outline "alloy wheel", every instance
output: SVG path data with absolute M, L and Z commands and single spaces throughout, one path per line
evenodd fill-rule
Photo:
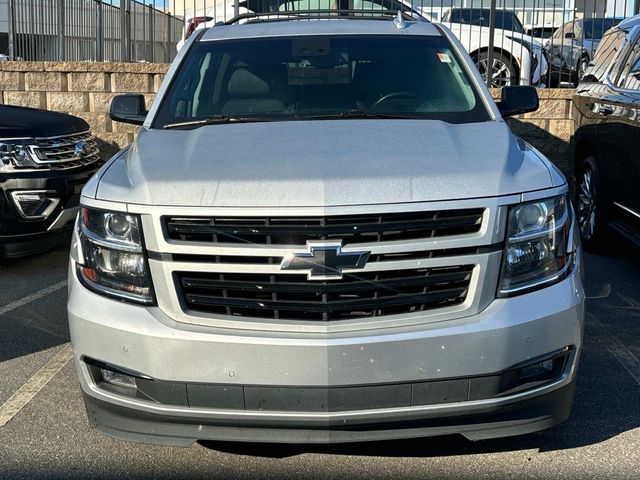
M 596 191 L 594 181 L 593 172 L 589 167 L 583 171 L 578 187 L 578 221 L 581 234 L 583 240 L 589 240 L 594 236 L 596 221 Z
M 491 83 L 491 87 L 502 87 L 511 85 L 512 81 L 512 73 L 509 65 L 499 58 L 493 58 L 491 72 L 492 72 Z M 488 57 L 482 57 L 478 63 L 478 69 L 486 83 L 487 78 L 488 64 Z

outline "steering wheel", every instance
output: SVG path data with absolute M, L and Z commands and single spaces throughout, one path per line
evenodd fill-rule
M 369 108 L 374 108 L 388 100 L 396 98 L 408 98 L 419 99 L 419 96 L 411 92 L 403 91 L 398 92 L 393 92 L 386 95 L 374 102 Z

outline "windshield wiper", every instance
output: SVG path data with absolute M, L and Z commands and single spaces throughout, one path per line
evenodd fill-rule
M 230 123 L 239 123 L 299 120 L 345 119 L 367 118 L 390 119 L 400 119 L 417 118 L 409 114 L 395 114 L 374 112 L 363 108 L 355 108 L 344 111 L 335 113 L 303 114 L 298 113 L 292 114 L 277 114 L 267 117 L 253 117 L 243 116 L 237 117 L 226 115 L 215 115 L 210 117 L 182 122 L 170 123 L 163 125 L 162 129 L 196 128 L 207 125 Z
M 320 114 L 298 115 L 299 118 L 304 119 L 355 119 L 360 118 L 364 119 L 368 118 L 387 119 L 409 119 L 416 118 L 416 116 L 411 114 L 392 113 L 376 112 L 362 108 L 355 108 L 332 114 Z
M 264 117 L 250 117 L 244 116 L 240 117 L 236 117 L 228 115 L 216 115 L 206 118 L 181 122 L 169 123 L 162 126 L 163 129 L 173 129 L 195 127 L 195 128 L 207 125 L 230 123 L 237 123 L 260 122 L 270 121 L 271 119 Z

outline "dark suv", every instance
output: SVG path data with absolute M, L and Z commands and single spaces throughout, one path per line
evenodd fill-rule
M 596 248 L 601 245 L 609 226 L 640 245 L 640 22 L 640 16 L 635 16 L 607 31 L 575 95 L 573 116 L 576 120 L 577 128 L 573 139 L 575 151 L 574 159 L 578 182 L 576 204 L 583 243 L 587 248 Z
M 98 147 L 86 122 L 79 118 L 66 114 L 21 107 L 0 105 L 0 257 L 15 257 L 32 254 L 52 248 L 69 238 L 69 233 L 77 213 L 80 193 L 84 185 L 101 164 Z

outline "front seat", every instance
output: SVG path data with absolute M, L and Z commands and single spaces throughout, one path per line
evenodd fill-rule
M 239 68 L 233 72 L 228 84 L 228 99 L 222 108 L 222 114 L 233 116 L 238 115 L 271 113 L 272 112 L 282 112 L 285 107 L 282 101 L 271 96 L 269 84 L 259 77 L 245 68 Z

